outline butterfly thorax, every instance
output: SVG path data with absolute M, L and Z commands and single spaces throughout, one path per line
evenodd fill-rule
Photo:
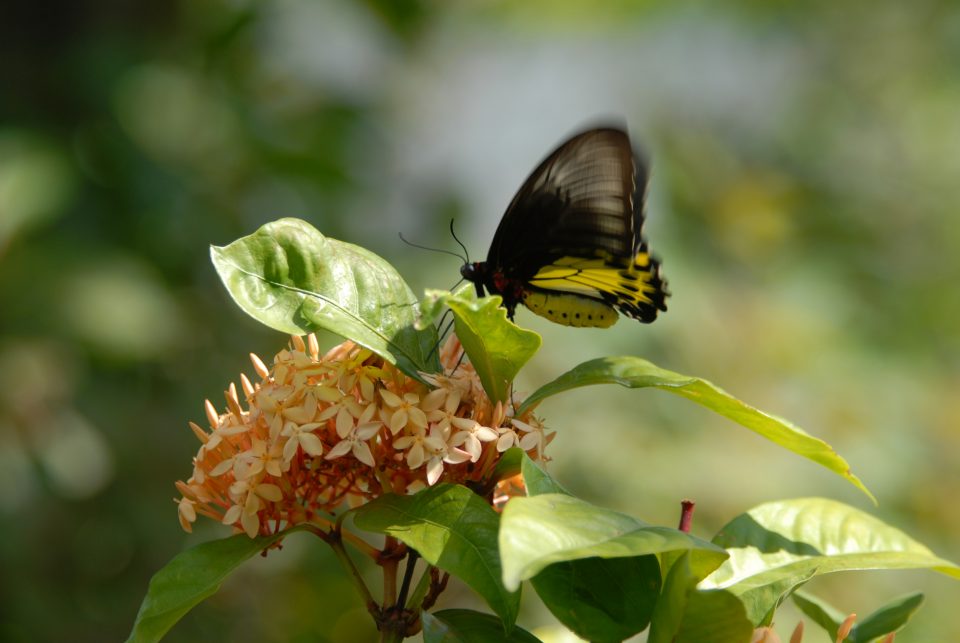
M 461 277 L 474 284 L 478 297 L 485 296 L 485 291 L 503 297 L 503 306 L 507 309 L 509 318 L 513 319 L 516 306 L 523 300 L 525 292 L 523 280 L 509 278 L 502 270 L 494 268 L 487 262 L 472 262 L 464 264 L 461 268 Z

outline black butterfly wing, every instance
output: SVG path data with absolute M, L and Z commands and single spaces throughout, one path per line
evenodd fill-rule
M 647 176 L 646 166 L 635 157 L 627 134 L 619 129 L 605 128 L 586 131 L 565 142 L 546 158 L 527 179 L 510 204 L 494 236 L 486 263 L 512 279 L 527 280 L 541 267 L 556 258 L 564 256 L 596 257 L 601 256 L 630 261 L 641 243 L 640 232 L 643 221 L 642 209 Z
M 647 165 L 634 153 L 627 133 L 617 128 L 593 129 L 573 137 L 548 156 L 530 175 L 512 201 L 494 237 L 486 264 L 489 274 L 502 275 L 502 282 L 529 294 L 540 293 L 535 299 L 522 299 L 538 313 L 562 324 L 598 312 L 593 302 L 602 302 L 646 323 L 654 320 L 659 310 L 665 310 L 666 289 L 659 273 L 659 263 L 649 255 L 642 233 L 644 200 L 648 174 Z M 506 288 L 500 288 L 509 311 L 521 297 Z

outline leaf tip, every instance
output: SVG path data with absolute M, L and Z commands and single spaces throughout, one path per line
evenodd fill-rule
M 874 495 L 859 478 L 848 468 L 845 473 L 844 476 L 866 495 L 871 501 L 876 508 L 880 505 L 877 499 Z

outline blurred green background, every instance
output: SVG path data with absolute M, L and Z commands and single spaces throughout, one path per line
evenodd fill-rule
M 451 216 L 475 259 L 482 258 L 506 204 L 527 174 L 562 138 L 605 117 L 622 117 L 654 160 L 647 233 L 673 290 L 668 312 L 649 328 L 625 319 L 609 331 L 565 329 L 521 311 L 518 321 L 543 333 L 545 346 L 517 383 L 528 391 L 584 359 L 607 354 L 639 354 L 673 370 L 705 377 L 761 408 L 786 417 L 833 444 L 881 501 L 876 509 L 840 478 L 678 398 L 658 392 L 594 387 L 548 401 L 540 411 L 557 434 L 551 471 L 582 496 L 653 522 L 675 525 L 682 497 L 697 500 L 694 531 L 706 537 L 747 507 L 775 498 L 826 495 L 871 511 L 952 559 L 960 561 L 960 295 L 960 5 L 953 2 L 694 2 L 429 1 L 13 2 L 0 12 L 0 639 L 6 641 L 107 641 L 125 638 L 151 574 L 182 548 L 225 533 L 215 524 L 186 536 L 176 521 L 173 481 L 188 476 L 197 445 L 187 426 L 248 365 L 248 351 L 269 358 L 287 340 L 248 319 L 231 303 L 208 261 L 208 243 L 224 244 L 281 215 L 305 218 L 328 235 L 366 246 L 395 264 L 415 289 L 453 286 L 459 267 L 454 259 L 405 247 L 396 235 L 455 250 L 446 227 Z M 291 538 L 282 553 L 253 561 L 171 632 L 172 641 L 366 641 L 372 636 L 359 600 L 326 549 L 305 538 Z M 930 571 L 836 575 L 807 586 L 845 611 L 865 614 L 900 593 L 922 589 L 928 601 L 898 641 L 960 641 L 960 585 Z M 531 629 L 554 622 L 529 596 L 520 622 Z M 453 587 L 440 605 L 461 605 L 468 593 Z M 797 615 L 788 608 L 780 614 L 781 633 L 793 628 Z M 809 627 L 807 641 L 827 640 Z

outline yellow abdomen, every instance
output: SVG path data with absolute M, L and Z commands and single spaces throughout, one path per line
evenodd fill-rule
M 610 327 L 618 320 L 618 314 L 613 307 L 605 303 L 594 299 L 572 294 L 556 292 L 551 294 L 537 291 L 529 291 L 524 293 L 522 301 L 526 307 L 536 314 L 556 323 L 577 327 Z

